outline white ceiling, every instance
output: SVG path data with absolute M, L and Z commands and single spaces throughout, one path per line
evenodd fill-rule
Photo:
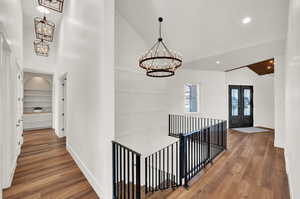
M 54 11 L 49 10 L 50 14 L 46 14 L 47 19 L 55 23 L 56 27 L 54 35 L 54 41 L 50 43 L 50 50 L 49 57 L 36 56 L 33 46 L 33 41 L 35 40 L 34 23 L 34 17 L 42 17 L 45 15 L 38 11 L 36 7 L 38 6 L 38 0 L 22 0 L 23 14 L 23 30 L 24 34 L 23 38 L 24 46 L 24 67 L 29 68 L 33 66 L 33 65 L 48 66 L 55 64 L 56 60 L 56 54 L 58 46 L 59 34 L 59 30 L 62 17 L 62 14 Z
M 218 0 L 191 0 L 187 1 L 177 0 L 117 0 L 116 5 L 118 11 L 144 39 L 150 46 L 157 38 L 157 17 L 161 16 L 165 18 L 165 22 L 163 28 L 165 38 L 168 42 L 169 47 L 174 50 L 181 52 L 184 57 L 184 66 L 195 69 L 218 70 L 223 70 L 269 58 L 277 55 L 283 53 L 287 28 L 288 0 L 228 0 L 224 1 Z M 243 24 L 242 19 L 248 16 L 252 18 L 252 22 L 248 24 Z M 222 63 L 216 64 L 217 59 Z

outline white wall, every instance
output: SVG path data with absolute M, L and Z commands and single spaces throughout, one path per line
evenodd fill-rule
M 7 38 L 9 44 L 13 53 L 21 67 L 22 67 L 23 61 L 23 13 L 20 0 L 1 0 L 0 3 L 0 28 L 1 30 L 5 29 L 5 31 Z
M 80 1 L 74 0 L 69 0 L 65 5 L 64 14 L 61 26 L 59 29 L 60 33 L 59 50 L 57 54 L 59 56 L 56 72 L 57 77 L 67 72 L 67 119 L 66 123 L 67 148 L 101 199 L 111 198 L 112 194 L 112 159 L 111 142 L 114 138 L 114 42 L 114 1 L 108 0 L 95 1 L 91 0 Z
M 243 68 L 241 69 L 232 71 L 226 73 L 226 78 L 227 90 L 229 85 L 249 85 L 253 86 L 254 94 L 253 98 L 254 104 L 254 126 L 260 126 L 270 128 L 275 128 L 274 121 L 274 74 L 268 75 L 260 76 L 255 73 L 248 68 Z M 227 95 L 228 97 L 228 92 Z
M 274 103 L 275 111 L 275 134 L 274 145 L 277 147 L 284 148 L 285 144 L 285 92 L 285 56 L 275 57 L 275 62 L 274 83 L 274 89 L 275 99 Z
M 16 166 L 16 162 L 20 151 L 20 147 L 19 142 L 20 135 L 18 135 L 16 123 L 17 119 L 17 81 L 17 72 L 17 66 L 15 57 L 12 51 L 0 29 L 0 56 L 1 84 L 1 102 L 2 100 L 1 109 L 1 117 L 2 123 L 0 127 L 1 139 L 3 142 L 1 146 L 1 176 L 1 182 L 2 186 L 0 188 L 8 188 L 11 184 L 14 173 Z
M 179 69 L 175 76 L 168 81 L 168 109 L 170 113 L 177 113 L 181 114 L 185 113 L 184 104 L 184 85 L 187 83 L 199 84 L 199 112 L 198 114 L 202 117 L 209 118 L 222 119 L 227 120 L 227 103 L 225 79 L 225 72 L 209 71 L 199 71 L 195 70 Z
M 156 151 L 177 140 L 168 136 L 168 113 L 167 82 L 171 80 L 168 78 L 151 78 L 146 76 L 145 71 L 138 67 L 138 62 L 139 56 L 149 48 L 151 44 L 148 45 L 123 17 L 117 13 L 116 22 L 116 69 L 115 67 L 116 82 L 116 140 L 145 155 Z
M 0 113 L 0 138 L 1 136 L 0 143 L 0 199 L 2 199 L 2 195 L 3 179 L 3 163 L 4 159 L 3 155 L 4 147 L 3 139 L 5 135 L 4 133 L 5 131 L 5 127 L 4 129 L 5 123 L 5 113 L 6 112 L 2 111 Z M 5 109 L 5 102 L 4 95 L 5 87 L 4 80 L 5 78 L 4 67 L 2 63 L 2 59 L 0 59 L 0 83 L 1 81 L 0 88 L 0 109 L 3 110 Z M 2 47 L 3 39 L 1 34 L 0 37 L 0 55 L 2 55 L 3 51 Z
M 6 37 L 8 43 L 12 51 L 13 55 L 17 60 L 18 64 L 22 67 L 23 57 L 23 31 L 22 33 L 23 23 L 22 14 L 21 1 L 2 0 L 0 3 L 0 33 L 3 33 Z M 3 121 L 9 116 L 7 115 L 2 115 L 5 114 L 5 111 L 1 111 L 1 118 L 0 118 L 2 122 L 0 126 L 0 137 L 1 135 L 0 147 L 0 198 L 2 198 L 2 191 L 3 183 L 2 179 L 4 178 L 3 171 L 6 168 L 1 164 L 6 163 L 10 163 L 6 158 L 8 154 L 6 153 L 3 157 L 3 150 L 7 147 L 3 143 L 10 144 L 12 149 L 13 147 L 13 151 L 16 150 L 16 143 L 12 140 L 7 140 L 6 137 L 5 132 L 14 136 L 13 132 L 3 128 L 8 124 L 7 121 Z M 1 91 L 5 92 L 4 91 L 9 88 L 9 87 L 2 84 L 5 78 L 6 73 L 1 69 Z M 1 93 L 1 100 L 4 105 L 1 110 L 5 110 L 8 106 L 7 101 L 3 101 L 7 97 L 7 93 Z M 15 158 L 15 154 L 12 154 L 11 158 Z M 1 55 L 1 49 L 0 52 Z M 15 125 L 15 123 L 12 124 Z
M 300 0 L 290 0 L 289 26 L 288 35 L 287 51 L 285 76 L 286 80 L 285 91 L 286 96 L 285 100 L 286 116 L 286 125 L 285 150 L 286 160 L 288 171 L 289 181 L 292 199 L 296 199 L 300 198 L 300 191 L 299 187 L 300 183 L 300 161 L 299 156 L 300 124 L 300 110 L 299 106 L 300 102 L 300 36 Z

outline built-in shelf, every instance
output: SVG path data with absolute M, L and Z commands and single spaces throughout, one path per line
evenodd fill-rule
M 44 101 L 42 100 L 24 100 L 24 103 L 52 103 L 51 100 Z
M 53 92 L 51 90 L 47 90 L 37 89 L 24 89 L 24 91 L 31 91 L 44 92 Z
M 24 97 L 52 97 L 52 95 L 46 94 L 48 95 L 44 94 L 46 95 L 40 94 L 24 94 Z
M 23 120 L 24 122 L 24 130 L 38 129 L 43 128 L 47 128 L 52 126 L 52 76 L 43 74 L 24 73 L 24 99 L 23 97 L 24 106 L 23 104 L 24 110 Z M 39 107 L 43 108 L 43 112 L 37 113 L 33 112 L 35 107 Z M 36 81 L 36 77 L 39 77 L 38 81 Z

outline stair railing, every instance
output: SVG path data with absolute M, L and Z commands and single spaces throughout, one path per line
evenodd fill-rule
M 145 158 L 145 193 L 153 192 L 170 188 L 174 188 L 180 186 L 181 186 L 180 169 L 180 164 L 179 141 L 178 141 L 150 155 Z
M 176 115 L 169 115 L 169 135 L 178 138 L 178 141 L 144 158 L 145 164 L 145 180 L 143 185 L 145 185 L 145 194 L 170 188 L 175 188 L 183 185 L 187 187 L 190 180 L 199 173 L 222 152 L 227 149 L 227 121 L 214 119 L 202 118 L 196 116 Z M 113 199 L 141 199 L 141 154 L 117 142 L 112 141 L 113 161 Z
M 141 154 L 132 150 L 125 146 L 117 142 L 113 141 L 112 144 L 112 151 L 113 159 L 112 157 L 113 165 L 113 199 L 140 199 L 141 197 Z

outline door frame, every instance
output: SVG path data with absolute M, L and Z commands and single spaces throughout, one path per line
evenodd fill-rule
M 59 78 L 59 116 L 58 122 L 59 122 L 58 128 L 59 128 L 58 132 L 60 137 L 66 137 L 67 133 L 67 87 L 68 83 L 67 82 L 68 74 L 66 73 Z M 64 100 L 61 99 L 64 98 Z
M 252 85 L 228 85 L 228 122 L 229 128 L 233 128 L 248 127 L 253 127 L 254 123 L 254 86 Z M 239 127 L 234 126 L 234 127 L 232 126 L 231 117 L 232 106 L 231 99 L 231 89 L 234 88 L 239 88 L 241 92 L 241 90 L 245 89 L 243 88 L 247 88 L 251 89 L 251 99 L 252 99 L 250 103 L 251 103 L 251 113 L 249 125 L 244 126 L 242 123 Z M 242 96 L 242 99 L 239 99 L 239 101 L 245 99 L 243 98 L 243 94 L 241 95 L 240 93 L 239 97 Z M 239 110 L 239 113 L 243 113 L 243 111 Z M 243 104 L 245 102 L 242 102 L 242 106 Z M 244 115 L 243 116 L 244 118 Z

